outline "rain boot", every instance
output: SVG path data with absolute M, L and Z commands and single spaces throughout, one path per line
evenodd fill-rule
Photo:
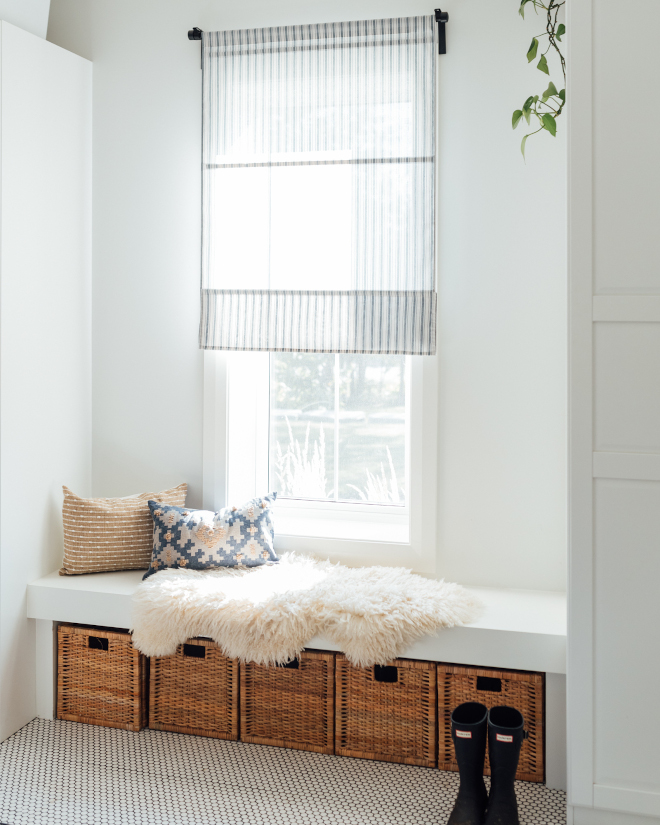
M 469 702 L 460 705 L 451 714 L 451 732 L 459 768 L 460 782 L 458 795 L 447 825 L 482 825 L 487 803 L 487 793 L 483 778 L 487 730 L 487 708 L 480 703 Z
M 491 708 L 488 717 L 488 736 L 489 758 L 491 770 L 491 783 L 485 825 L 520 825 L 514 783 L 521 747 L 526 735 L 523 728 L 524 721 L 521 713 L 516 709 L 504 706 Z

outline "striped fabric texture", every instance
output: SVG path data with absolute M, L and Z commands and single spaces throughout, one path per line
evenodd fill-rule
M 203 206 L 200 346 L 206 349 L 397 354 L 434 354 L 436 345 L 435 212 L 435 84 L 437 43 L 433 16 L 203 33 Z
M 71 575 L 120 570 L 145 569 L 149 567 L 153 548 L 154 526 L 148 504 L 149 499 L 168 505 L 184 506 L 188 485 L 184 483 L 174 488 L 156 493 L 147 493 L 125 498 L 102 498 L 88 499 L 80 498 L 64 486 L 63 520 L 64 532 L 64 561 L 59 575 Z

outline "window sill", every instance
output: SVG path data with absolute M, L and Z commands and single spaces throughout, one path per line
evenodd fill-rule
M 277 535 L 283 536 L 359 541 L 384 542 L 390 544 L 409 544 L 409 524 L 407 515 L 371 514 L 367 517 L 358 513 L 338 512 L 334 514 L 325 510 L 282 508 L 276 508 L 274 515 Z

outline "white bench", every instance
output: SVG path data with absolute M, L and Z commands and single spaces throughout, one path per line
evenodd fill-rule
M 549 787 L 566 789 L 565 702 L 566 640 L 566 599 L 563 593 L 485 588 L 469 588 L 485 604 L 481 619 L 470 625 L 443 630 L 435 636 L 424 637 L 402 653 L 403 657 L 487 667 L 540 671 L 546 672 L 546 778 Z M 54 718 L 56 679 L 55 628 L 58 623 L 67 622 L 129 629 L 131 625 L 132 596 L 142 577 L 142 570 L 63 577 L 53 573 L 30 584 L 27 593 L 27 615 L 37 622 L 37 703 L 39 717 Z M 307 648 L 338 650 L 337 646 L 320 636 L 309 640 Z

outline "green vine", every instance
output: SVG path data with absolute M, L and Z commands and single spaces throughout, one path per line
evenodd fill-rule
M 557 130 L 557 118 L 561 115 L 565 105 L 566 63 L 559 44 L 566 31 L 565 25 L 558 22 L 559 11 L 565 4 L 565 0 L 520 0 L 519 13 L 524 20 L 525 7 L 531 3 L 537 15 L 542 9 L 546 14 L 546 31 L 534 37 L 527 53 L 528 64 L 537 58 L 539 47 L 539 38 L 548 37 L 547 48 L 543 51 L 537 64 L 537 69 L 549 76 L 550 74 L 547 58 L 548 53 L 554 50 L 559 57 L 564 81 L 562 90 L 558 90 L 552 80 L 541 96 L 537 95 L 528 97 L 522 108 L 513 111 L 512 126 L 515 130 L 523 118 L 529 126 L 532 116 L 537 119 L 540 127 L 522 137 L 521 150 L 524 158 L 527 139 L 531 136 L 545 130 L 555 137 Z

